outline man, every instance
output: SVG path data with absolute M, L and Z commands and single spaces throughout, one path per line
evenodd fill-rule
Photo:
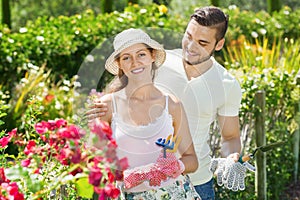
M 235 78 L 213 58 L 214 51 L 220 51 L 224 45 L 228 22 L 228 17 L 219 9 L 215 7 L 205 7 L 196 10 L 190 19 L 182 40 L 182 49 L 169 50 L 164 64 L 158 71 L 155 79 L 155 83 L 159 88 L 176 96 L 182 101 L 188 118 L 188 122 L 190 130 L 199 162 L 199 166 L 197 171 L 189 175 L 193 184 L 203 200 L 207 200 L 214 199 L 213 174 L 210 169 L 211 160 L 210 153 L 210 148 L 208 143 L 209 137 L 209 132 L 211 123 L 217 120 L 219 125 L 222 139 L 221 153 L 222 157 L 228 157 L 224 160 L 234 161 L 226 164 L 219 162 L 218 179 L 218 184 L 234 190 L 243 189 L 236 184 L 228 183 L 228 179 L 233 179 L 227 175 L 235 173 L 224 173 L 224 171 L 229 172 L 236 163 L 240 169 L 241 164 L 237 162 L 241 148 L 238 113 L 241 100 L 241 89 L 239 84 Z M 89 119 L 105 115 L 106 109 L 104 103 L 95 103 L 95 109 L 88 110 Z M 244 178 L 244 167 L 241 175 L 237 174 L 243 184 Z
M 217 118 L 220 129 L 222 140 L 221 153 L 222 157 L 231 157 L 237 162 L 241 148 L 238 113 L 241 99 L 241 89 L 239 84 L 235 78 L 226 71 L 212 56 L 214 52 L 222 49 L 225 41 L 225 35 L 228 24 L 228 18 L 220 9 L 213 7 L 206 7 L 195 10 L 188 24 L 182 40 L 182 50 L 173 50 L 167 51 L 167 58 L 164 64 L 158 71 L 155 80 L 158 87 L 177 96 L 183 103 L 188 119 L 189 124 L 199 162 L 198 170 L 194 173 L 189 175 L 193 184 L 203 200 L 210 199 L 214 199 L 214 195 L 212 173 L 209 169 L 211 161 L 210 154 L 210 148 L 208 143 L 210 126 Z

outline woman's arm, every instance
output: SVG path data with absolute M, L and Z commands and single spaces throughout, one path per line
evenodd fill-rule
M 198 161 L 194 147 L 188 124 L 187 118 L 183 107 L 182 103 L 174 97 L 170 97 L 172 98 L 169 98 L 169 111 L 173 118 L 174 134 L 178 136 L 177 137 L 181 139 L 181 141 L 178 147 L 178 151 L 181 156 L 180 160 L 184 163 L 185 167 L 184 173 L 191 173 L 197 170 L 198 166 Z

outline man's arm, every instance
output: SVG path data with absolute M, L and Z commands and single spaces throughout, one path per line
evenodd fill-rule
M 219 123 L 222 140 L 221 141 L 222 145 L 221 146 L 221 155 L 222 157 L 226 157 L 232 154 L 231 156 L 237 161 L 239 157 L 239 154 L 241 150 L 240 131 L 239 117 L 237 116 L 232 116 L 234 117 L 228 116 L 218 116 L 218 121 Z

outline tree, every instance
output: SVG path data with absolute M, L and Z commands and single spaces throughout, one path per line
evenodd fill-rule
M 128 5 L 129 3 L 134 4 L 139 4 L 139 0 L 128 0 Z
M 2 22 L 3 24 L 7 24 L 10 29 L 11 27 L 11 17 L 10 6 L 9 1 L 11 0 L 2 0 Z
M 281 5 L 282 5 L 280 0 L 267 0 L 267 10 L 269 14 L 271 14 L 275 11 L 279 11 L 281 9 Z
M 102 0 L 102 7 L 101 5 L 102 9 L 102 13 L 109 13 L 113 11 L 113 1 L 109 0 Z
M 220 6 L 220 4 L 219 0 L 212 0 L 210 1 L 211 5 L 218 7 Z

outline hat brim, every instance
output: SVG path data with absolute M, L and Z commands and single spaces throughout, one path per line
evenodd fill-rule
M 155 57 L 155 63 L 157 67 L 160 67 L 164 62 L 166 58 L 166 53 L 162 45 L 155 41 L 156 40 L 141 38 L 142 39 L 137 38 L 133 40 L 131 40 L 129 41 L 124 44 L 118 49 L 113 52 L 108 58 L 106 61 L 105 65 L 105 69 L 109 72 L 114 75 L 117 75 L 119 71 L 119 67 L 117 61 L 116 62 L 116 57 L 125 49 L 133 45 L 137 44 L 142 43 L 147 45 L 155 50 L 156 50 Z

